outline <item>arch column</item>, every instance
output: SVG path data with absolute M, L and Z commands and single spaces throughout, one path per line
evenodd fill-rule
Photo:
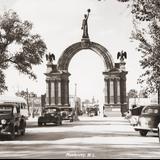
M 46 80 L 46 105 L 50 105 L 50 81 L 48 80 Z
M 54 80 L 52 81 L 51 82 L 51 105 L 55 105 L 56 104 L 55 101 L 56 103 L 55 98 L 55 80 Z
M 61 90 L 61 80 L 59 80 L 61 79 L 57 80 L 57 103 L 60 107 L 62 105 L 62 101 L 61 100 L 62 96 L 60 95 L 62 95 Z
M 68 73 L 63 73 L 62 76 L 62 86 L 61 90 L 62 94 L 62 99 L 61 97 L 62 101 L 62 105 L 65 106 L 70 106 L 69 101 L 69 78 L 70 74 L 67 72 Z
M 126 76 L 128 72 L 126 71 L 122 71 L 120 77 L 120 95 L 121 109 L 122 117 L 124 114 L 124 113 L 128 111 L 127 103 L 126 98 Z

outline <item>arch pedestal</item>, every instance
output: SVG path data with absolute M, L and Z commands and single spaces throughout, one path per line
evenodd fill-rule
M 47 64 L 47 67 L 49 72 L 45 73 L 46 77 L 46 106 L 57 106 L 61 107 L 65 106 L 69 106 L 69 79 L 70 73 L 58 70 L 57 69 L 57 65 L 49 64 Z
M 128 72 L 127 71 L 123 71 L 118 68 L 114 68 L 114 69 L 107 72 L 103 72 L 105 84 L 105 88 L 104 92 L 105 96 L 104 108 L 103 109 L 107 111 L 105 112 L 114 111 L 112 110 L 120 111 L 121 114 L 124 115 L 124 113 L 128 111 L 126 97 L 126 76 Z
M 106 48 L 101 45 L 94 42 L 90 42 L 90 40 L 88 39 L 82 39 L 82 41 L 74 44 L 68 47 L 62 54 L 58 61 L 57 65 L 55 65 L 50 62 L 47 65 L 47 73 L 45 73 L 46 77 L 46 106 L 60 106 L 58 107 L 70 106 L 69 101 L 69 78 L 70 74 L 68 71 L 69 64 L 72 58 L 80 51 L 84 49 L 90 49 L 101 57 L 104 63 L 104 65 L 105 71 L 103 72 L 104 78 L 105 87 L 104 92 L 105 101 L 104 104 L 104 110 L 106 110 L 119 109 L 122 114 L 127 111 L 126 94 L 126 79 L 127 71 L 125 71 L 125 63 L 114 63 L 112 57 Z

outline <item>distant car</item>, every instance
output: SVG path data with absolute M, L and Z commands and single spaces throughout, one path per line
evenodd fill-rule
M 62 120 L 70 120 L 70 122 L 73 122 L 74 116 L 74 112 L 73 108 L 69 107 L 61 107 L 60 112 L 61 112 Z
M 43 115 L 38 118 L 38 126 L 40 126 L 45 125 L 49 123 L 53 123 L 57 125 L 57 126 L 62 125 L 62 118 L 60 112 L 60 108 L 56 107 L 48 107 L 44 109 L 44 111 Z
M 0 136 L 6 136 L 13 140 L 15 139 L 15 135 L 23 135 L 25 134 L 26 124 L 26 117 L 20 113 L 22 108 L 14 103 L 1 103 L 0 106 Z
M 136 131 L 139 131 L 141 136 L 146 136 L 149 131 L 157 133 L 158 131 L 158 125 L 160 121 L 160 105 L 148 105 L 150 106 L 145 106 L 142 110 L 142 112 L 138 119 L 138 123 L 136 127 L 135 128 Z

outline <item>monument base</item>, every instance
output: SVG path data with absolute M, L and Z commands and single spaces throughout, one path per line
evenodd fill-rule
M 114 105 L 116 104 L 110 105 L 112 104 L 108 105 L 105 105 L 103 109 L 103 116 L 106 117 L 122 117 L 121 110 L 121 105 L 120 104 Z

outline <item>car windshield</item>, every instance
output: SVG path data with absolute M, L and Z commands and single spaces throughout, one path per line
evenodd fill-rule
M 152 108 L 146 108 L 144 111 L 145 114 L 156 114 L 160 113 L 160 109 Z
M 45 113 L 48 113 L 46 114 L 50 113 L 54 113 L 58 110 L 54 108 L 47 108 L 46 110 L 45 108 Z
M 2 114 L 3 112 L 3 114 L 12 112 L 13 108 L 13 106 L 7 105 L 0 105 L 0 114 Z

